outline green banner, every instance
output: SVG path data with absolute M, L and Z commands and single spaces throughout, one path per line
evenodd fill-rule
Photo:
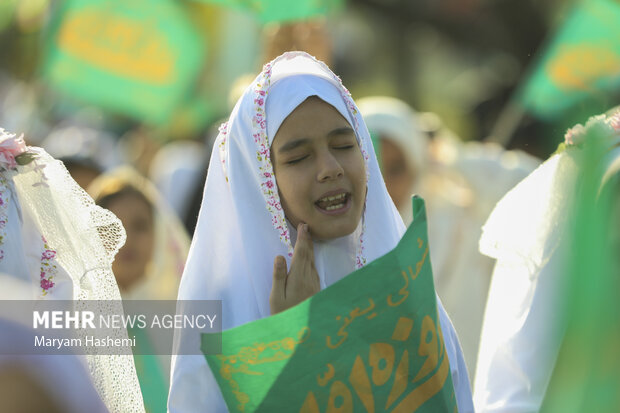
M 198 0 L 202 2 L 216 4 L 248 11 L 256 15 L 259 20 L 263 23 L 276 22 L 288 22 L 305 19 L 318 16 L 325 15 L 343 6 L 344 0 L 297 0 L 293 1 L 287 0 Z
M 541 58 L 518 97 L 522 105 L 536 116 L 546 119 L 554 119 L 584 100 L 590 102 L 588 106 L 601 100 L 602 111 L 618 103 L 610 101 L 612 93 L 620 93 L 620 0 L 585 0 L 578 3 L 569 15 L 544 52 Z
M 203 42 L 179 2 L 174 0 L 66 0 L 59 11 L 55 14 L 47 34 L 46 54 L 43 64 L 43 77 L 55 88 L 86 103 L 95 105 L 151 123 L 166 123 L 175 109 L 187 96 L 196 80 L 205 58 Z
M 222 332 L 223 353 L 219 355 L 206 355 L 207 361 L 216 378 L 231 412 L 274 412 L 279 411 L 313 413 L 324 412 L 456 412 L 457 408 L 448 359 L 439 322 L 427 240 L 426 215 L 422 199 L 414 198 L 414 220 L 395 249 L 300 304 L 284 312 Z M 202 351 L 207 352 L 209 335 L 202 335 Z
M 599 131 L 592 127 L 586 139 L 580 166 L 579 195 L 576 201 L 576 215 L 571 226 L 572 245 L 568 259 L 568 287 L 564 294 L 563 308 L 557 308 L 558 321 L 564 320 L 567 326 L 552 376 L 541 411 L 545 413 L 578 413 L 582 412 L 615 413 L 620 412 L 620 253 L 620 175 L 617 171 L 601 192 L 602 167 L 609 152 L 609 142 L 596 136 Z

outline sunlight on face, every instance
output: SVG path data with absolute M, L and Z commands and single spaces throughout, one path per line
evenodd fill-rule
M 120 219 L 126 231 L 127 239 L 123 247 L 119 250 L 113 263 L 113 271 L 120 289 L 124 291 L 130 290 L 133 285 L 145 275 L 147 265 L 152 257 L 154 242 L 154 226 L 152 208 L 143 198 L 134 194 L 126 194 L 110 200 L 106 207 Z
M 381 152 L 381 166 L 382 172 L 388 192 L 395 205 L 399 208 L 404 204 L 410 201 L 412 187 L 415 180 L 415 175 L 412 169 L 408 164 L 402 150 L 394 143 L 390 139 L 380 138 Z
M 317 97 L 310 97 L 301 104 L 285 119 L 275 136 L 271 148 L 271 158 L 282 204 L 287 219 L 295 227 L 301 222 L 308 224 L 312 236 L 316 239 L 331 239 L 349 235 L 355 230 L 361 219 L 366 195 L 366 175 L 363 157 L 357 142 L 355 133 L 348 121 L 332 106 Z

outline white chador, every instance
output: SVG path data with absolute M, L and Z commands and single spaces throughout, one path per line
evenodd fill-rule
M 70 305 L 75 306 L 82 300 L 97 300 L 122 313 L 121 298 L 111 266 L 114 256 L 125 240 L 125 232 L 120 222 L 112 213 L 97 206 L 72 178 L 62 163 L 52 158 L 42 148 L 26 147 L 22 139 L 0 129 L 0 265 L 2 296 L 12 300 L 25 299 L 73 300 Z M 132 355 L 87 355 L 86 360 L 93 383 L 106 407 L 113 412 L 142 412 L 144 408 Z M 35 159 L 20 166 L 14 157 L 23 150 L 29 152 Z M 115 338 L 127 339 L 126 331 L 120 329 L 115 332 Z M 1 314 L 7 318 L 11 314 Z
M 223 328 L 227 329 L 270 315 L 269 295 L 271 290 L 274 258 L 279 254 L 290 258 L 296 233 L 284 217 L 269 155 L 270 146 L 279 127 L 290 113 L 310 96 L 317 96 L 337 109 L 353 128 L 366 163 L 368 191 L 362 220 L 356 231 L 345 237 L 314 243 L 315 264 L 322 289 L 327 287 L 353 271 L 393 249 L 405 231 L 405 227 L 384 185 L 365 124 L 348 92 L 327 66 L 302 52 L 288 52 L 272 61 L 246 90 L 234 108 L 228 122 L 221 127 L 211 159 L 199 218 L 179 292 L 179 300 L 223 300 Z M 222 412 L 226 409 L 221 393 L 203 355 L 173 357 L 169 412 L 176 413 L 194 411 Z M 457 338 L 443 307 L 439 304 L 439 316 L 446 343 L 460 413 L 473 411 L 471 393 L 466 370 Z M 199 354 L 199 335 L 177 337 L 177 347 L 182 340 Z

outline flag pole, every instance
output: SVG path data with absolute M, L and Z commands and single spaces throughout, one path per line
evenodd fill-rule
M 505 104 L 496 121 L 489 135 L 482 140 L 486 142 L 494 142 L 499 144 L 504 147 L 507 146 L 520 123 L 525 113 L 525 110 L 523 106 L 515 102 L 515 99 L 511 99 L 507 104 Z

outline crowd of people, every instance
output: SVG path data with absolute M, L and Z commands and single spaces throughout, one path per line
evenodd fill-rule
M 81 300 L 104 300 L 122 315 L 124 302 L 140 300 L 219 300 L 222 304 L 222 329 L 228 330 L 288 311 L 394 250 L 410 225 L 415 224 L 412 196 L 425 199 L 433 288 L 426 298 L 435 310 L 438 347 L 450 362 L 443 381 L 419 382 L 412 369 L 429 356 L 426 346 L 413 344 L 398 365 L 393 387 L 379 397 L 368 384 L 350 377 L 357 399 L 327 392 L 298 406 L 281 406 L 278 411 L 341 411 L 385 411 L 394 400 L 402 400 L 395 411 L 426 411 L 396 391 L 399 374 L 409 379 L 419 400 L 446 399 L 460 412 L 538 412 L 548 404 L 547 390 L 562 373 L 563 353 L 572 329 L 571 289 L 577 277 L 572 268 L 588 259 L 581 251 L 597 250 L 600 271 L 586 275 L 595 283 L 607 276 L 617 287 L 620 157 L 620 106 L 563 128 L 553 139 L 559 150 L 544 159 L 480 139 L 464 140 L 435 112 L 417 110 L 408 102 L 387 94 L 352 96 L 332 67 L 333 51 L 323 19 L 301 25 L 266 29 L 262 71 L 241 77 L 229 92 L 231 111 L 201 131 L 200 138 L 163 141 L 151 125 L 135 122 L 121 132 L 102 121 L 105 111 L 86 105 L 34 139 L 8 126 L 0 125 L 0 300 L 65 300 L 69 310 L 78 310 Z M 159 343 L 151 336 L 130 354 L 29 354 L 34 335 L 31 322 L 16 314 L 0 313 L 0 411 L 222 412 L 239 410 L 244 389 L 236 389 L 237 401 L 226 399 L 221 378 L 236 371 L 216 371 L 201 352 L 201 335 L 192 331 L 177 331 L 171 348 L 154 352 Z M 374 385 L 385 371 L 381 362 L 395 356 L 357 337 L 353 345 L 378 357 L 370 369 Z M 584 244 L 578 231 L 590 206 L 601 220 L 599 237 Z M 401 314 L 412 319 L 416 329 L 423 325 L 421 314 Z M 117 328 L 115 338 L 126 339 L 134 332 Z M 611 398 L 605 407 L 610 413 L 620 406 Z M 305 372 L 327 380 L 318 369 Z M 615 366 L 619 356 L 605 354 Z M 337 317 L 326 307 L 324 317 Z M 250 336 L 246 345 L 257 345 Z

